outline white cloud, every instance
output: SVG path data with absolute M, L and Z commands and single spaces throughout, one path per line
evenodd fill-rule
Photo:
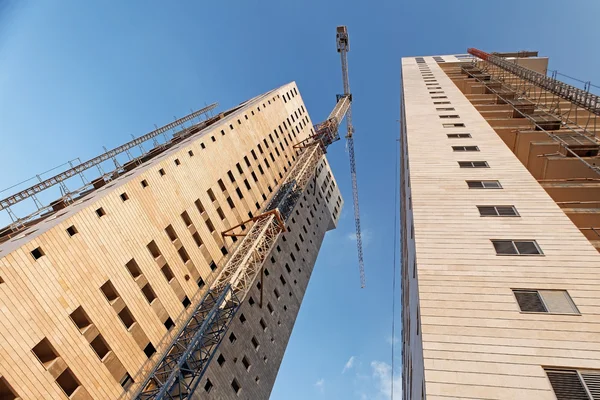
M 374 380 L 375 388 L 377 392 L 378 399 L 391 399 L 391 386 L 392 382 L 391 369 L 390 365 L 384 362 L 376 361 L 371 362 L 372 373 Z M 394 399 L 401 399 L 401 391 L 402 387 L 401 376 L 399 374 L 393 377 L 394 387 Z
M 316 388 L 317 387 L 322 393 L 324 389 L 324 386 L 325 382 L 323 378 L 320 378 L 315 384 Z
M 342 374 L 346 372 L 347 370 L 351 369 L 354 365 L 355 360 L 355 356 L 351 356 L 347 362 L 346 363 L 343 369 Z

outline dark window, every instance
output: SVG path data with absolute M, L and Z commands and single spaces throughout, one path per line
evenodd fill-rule
M 253 336 L 251 340 L 251 342 L 255 350 L 259 350 L 258 349 L 260 345 L 257 339 Z
M 175 165 L 179 166 L 181 163 L 179 159 L 175 159 L 174 161 Z
M 212 390 L 213 386 L 212 381 L 211 383 L 210 379 L 207 379 L 205 384 L 204 386 L 204 390 L 208 393 Z
M 550 313 L 569 314 L 578 314 L 580 313 L 566 290 L 530 290 L 512 289 L 521 311 L 526 312 Z
M 498 255 L 540 255 L 542 254 L 541 250 L 537 244 L 535 240 L 491 240 Z
M 484 161 L 458 161 L 459 167 L 462 168 L 489 168 L 488 162 Z
M 477 206 L 481 216 L 519 216 L 518 212 L 514 206 Z
M 502 187 L 499 182 L 500 181 L 466 181 L 469 188 L 476 189 L 501 189 Z
M 242 313 L 239 318 L 241 323 L 244 324 L 246 322 L 246 318 L 244 314 Z
M 123 202 L 127 201 L 128 199 L 129 201 L 129 197 L 125 191 L 124 193 L 120 194 L 120 197 Z
M 191 304 L 191 302 L 188 297 L 189 296 L 185 296 L 183 300 L 182 299 L 182 304 L 184 307 L 185 308 L 189 307 Z
M 166 175 L 166 174 L 165 170 L 161 168 L 160 170 L 159 168 L 159 174 L 162 176 Z
M 245 355 L 242 359 L 242 364 L 247 371 L 250 369 L 251 365 L 251 364 Z
M 545 368 L 545 370 L 557 399 L 558 400 L 577 400 L 600 399 L 600 394 L 599 384 L 600 378 L 600 371 L 594 370 L 562 370 Z
M 144 352 L 147 357 L 149 358 L 154 354 L 156 353 L 156 349 L 155 348 L 151 342 L 149 342 L 147 346 L 144 348 Z
M 140 182 L 143 188 L 149 187 L 148 186 L 148 182 L 145 180 L 143 180 Z
M 223 365 L 226 360 L 225 359 L 223 355 L 221 353 L 217 359 L 218 364 L 221 366 Z
M 447 134 L 447 137 L 450 138 L 470 138 L 472 137 L 470 133 L 458 133 L 456 134 Z
M 80 385 L 78 380 L 69 368 L 66 368 L 62 373 L 56 380 L 57 383 L 68 397 L 70 397 Z
M 229 335 L 229 339 L 230 343 L 234 343 L 237 339 L 237 338 L 233 332 Z
M 479 151 L 479 148 L 476 146 L 452 146 L 453 151 Z
M 174 322 L 173 321 L 169 316 L 164 322 L 164 325 L 167 330 L 169 330 L 175 326 Z
M 44 256 L 45 254 L 41 248 L 42 247 L 37 247 L 37 248 L 31 251 L 31 254 L 35 260 L 36 260 Z
M 231 386 L 235 393 L 238 394 L 241 390 L 241 388 L 237 380 L 234 378 L 231 383 Z
M 101 207 L 96 210 L 96 213 L 98 217 L 102 217 L 106 215 L 106 213 L 102 207 Z

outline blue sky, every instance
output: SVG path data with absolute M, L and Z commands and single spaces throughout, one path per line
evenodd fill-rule
M 84 160 L 130 139 L 130 134 L 140 135 L 204 105 L 218 100 L 221 110 L 295 79 L 314 122 L 324 120 L 335 103 L 335 94 L 342 91 L 339 57 L 335 50 L 335 26 L 342 23 L 349 27 L 351 48 L 349 56 L 350 79 L 354 100 L 353 111 L 368 288 L 360 290 L 356 261 L 348 161 L 342 141 L 330 148 L 329 158 L 346 202 L 339 228 L 328 234 L 305 298 L 272 395 L 272 400 L 339 399 L 389 399 L 393 249 L 395 153 L 399 113 L 400 57 L 407 56 L 464 53 L 469 46 L 489 51 L 537 50 L 550 58 L 550 68 L 600 84 L 599 53 L 590 45 L 595 37 L 599 2 L 573 1 L 567 13 L 559 1 L 505 1 L 501 2 L 463 1 L 415 2 L 387 1 L 231 1 L 227 2 L 159 1 L 96 2 L 69 0 L 46 2 L 0 0 L 0 188 L 6 187 L 80 156 Z M 0 224 L 8 223 L 7 215 L 1 215 Z M 397 350 L 397 376 L 401 372 Z

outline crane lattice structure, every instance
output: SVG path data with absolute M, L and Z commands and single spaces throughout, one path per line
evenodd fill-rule
M 358 191 L 355 160 L 354 145 L 353 137 L 354 129 L 352 122 L 351 108 L 349 108 L 346 115 L 347 129 L 346 137 L 347 141 L 350 164 L 350 170 L 352 183 L 354 216 L 355 220 L 356 238 L 361 287 L 365 288 L 366 282 L 364 267 L 361 230 Z M 347 54 L 349 50 L 349 37 L 345 26 L 338 26 L 336 36 L 337 50 L 340 54 L 341 59 L 344 96 L 348 96 L 351 98 L 348 73 Z
M 316 174 L 317 165 L 326 151 L 328 146 L 339 139 L 338 129 L 344 117 L 348 118 L 352 98 L 349 92 L 345 54 L 343 49 L 342 63 L 345 72 L 344 83 L 345 94 L 337 96 L 337 102 L 327 120 L 315 126 L 313 135 L 295 146 L 300 153 L 298 159 L 271 199 L 262 210 L 260 214 L 222 233 L 223 236 L 238 236 L 243 238 L 213 284 L 195 308 L 165 352 L 141 386 L 135 398 L 144 400 L 165 399 L 189 399 L 198 386 L 228 327 L 256 278 L 263 272 L 263 265 L 279 236 L 284 231 L 286 222 L 310 181 Z M 248 231 L 242 232 L 242 225 L 252 224 Z M 341 28 L 346 32 L 346 27 L 338 27 L 338 36 Z M 362 252 L 360 248 L 359 254 L 362 262 Z M 351 136 L 351 122 L 348 127 Z

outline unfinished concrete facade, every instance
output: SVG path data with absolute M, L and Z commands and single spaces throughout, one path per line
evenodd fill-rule
M 569 102 L 530 84 L 513 75 L 471 60 L 471 55 L 402 58 L 402 215 L 403 265 L 402 269 L 403 307 L 403 396 L 407 399 L 598 399 L 600 372 L 600 258 L 595 233 L 600 197 L 596 189 L 600 182 L 595 166 L 598 147 L 593 119 L 584 109 L 568 115 Z M 544 73 L 548 59 L 515 53 L 503 55 L 530 69 Z M 585 132 L 569 129 L 587 124 Z
M 217 275 L 236 245 L 235 240 L 220 233 L 248 219 L 269 200 L 295 161 L 299 152 L 292 147 L 312 134 L 312 123 L 294 82 L 252 99 L 225 113 L 218 120 L 67 206 L 38 220 L 18 234 L 0 239 L 0 398 L 5 399 L 101 399 L 132 398 L 158 358 Z M 321 158 L 313 180 L 297 204 L 287 226 L 265 264 L 264 278 L 258 278 L 236 315 L 194 395 L 202 399 L 268 399 L 326 230 L 335 229 L 343 202 L 325 157 Z

